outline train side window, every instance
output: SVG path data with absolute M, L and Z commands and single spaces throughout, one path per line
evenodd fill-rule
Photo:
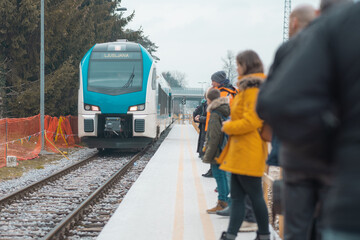
M 170 93 L 169 92 L 168 102 L 169 116 L 171 116 L 172 108 L 172 96 L 171 98 L 172 94 Z
M 159 90 L 158 97 L 158 101 L 160 108 L 160 115 L 166 114 L 167 104 L 167 95 L 161 87 L 159 83 L 159 87 L 158 92 Z
M 156 90 L 156 78 L 157 80 L 156 68 L 153 69 L 152 80 L 152 90 Z

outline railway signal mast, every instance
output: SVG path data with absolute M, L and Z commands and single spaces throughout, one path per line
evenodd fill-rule
M 288 40 L 289 36 L 289 24 L 290 20 L 291 6 L 291 0 L 285 0 L 284 5 L 284 15 L 283 32 L 283 42 L 286 42 Z

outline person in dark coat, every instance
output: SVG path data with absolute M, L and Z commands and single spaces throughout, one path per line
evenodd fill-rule
M 212 208 L 207 210 L 207 213 L 214 214 L 218 211 L 225 209 L 228 205 L 229 201 L 229 188 L 227 179 L 226 172 L 218 168 L 220 165 L 215 161 L 220 155 L 221 151 L 220 147 L 224 136 L 221 130 L 222 126 L 222 122 L 230 115 L 230 109 L 229 102 L 227 98 L 220 97 L 220 91 L 214 88 L 210 88 L 207 93 L 208 108 L 207 111 L 211 113 L 207 132 L 206 133 L 205 154 L 203 158 L 203 163 L 210 163 L 213 175 L 215 179 L 217 184 L 218 196 L 218 200 L 216 206 Z
M 285 196 L 283 200 L 285 216 L 284 237 L 285 240 L 299 239 L 307 239 L 311 233 L 314 225 L 313 220 L 314 210 L 317 202 L 312 196 L 315 189 L 325 184 L 313 186 L 309 183 L 310 180 L 298 175 L 294 175 L 293 179 L 286 178 L 292 173 L 287 174 L 287 170 L 285 166 Z M 300 32 L 310 24 L 316 16 L 314 7 L 307 5 L 301 5 L 293 10 L 290 16 L 289 33 L 290 40 L 281 45 L 275 55 L 274 61 L 271 67 L 265 83 L 261 86 L 258 98 L 257 111 L 260 117 L 266 120 L 266 118 L 262 114 L 267 113 L 267 109 L 264 109 L 263 103 L 270 96 L 269 92 L 274 82 L 274 77 L 276 74 L 291 56 L 292 52 L 298 47 L 301 42 L 297 40 Z M 279 162 L 279 151 L 281 143 L 275 132 L 272 133 L 271 151 L 266 162 L 270 166 L 277 166 L 281 165 Z M 289 160 L 298 159 L 297 157 L 288 156 Z M 298 200 L 303 204 L 298 207 Z M 309 199 L 309 201 L 301 201 L 304 199 Z M 274 193 L 275 194 L 282 194 L 280 193 Z
M 318 165 L 316 170 L 312 169 L 312 174 L 306 175 L 296 170 L 299 168 L 292 166 L 301 163 L 312 163 L 314 159 L 322 157 L 305 157 L 300 151 L 293 151 L 286 145 L 281 147 L 281 154 L 279 152 L 280 141 L 276 135 L 279 130 L 274 130 L 274 147 L 268 158 L 269 164 L 276 164 L 280 154 L 281 156 L 280 163 L 284 170 L 285 192 L 284 198 L 285 206 L 285 220 L 284 239 L 305 239 L 310 238 L 314 239 L 319 233 L 321 213 L 318 211 L 314 214 L 315 208 L 321 204 L 331 182 L 331 178 L 327 164 Z M 301 47 L 305 40 L 311 33 L 318 20 L 314 20 L 304 31 L 300 32 L 305 26 L 297 30 L 291 30 L 293 25 L 291 22 L 295 19 L 290 18 L 290 40 L 282 45 L 277 52 L 267 80 L 263 85 L 259 94 L 257 109 L 259 116 L 267 120 L 268 115 L 276 114 L 273 112 L 269 112 L 266 101 L 274 96 L 273 90 L 277 88 L 276 77 L 278 72 L 285 68 L 284 65 L 296 55 L 296 50 Z M 324 13 L 336 4 L 347 2 L 350 0 L 322 0 L 320 6 L 320 14 Z M 302 17 L 303 21 L 309 19 L 309 15 L 303 13 L 307 18 Z M 283 134 L 291 135 L 289 132 L 285 133 L 288 129 Z M 300 9 L 305 7 L 303 5 Z
M 200 129 L 198 141 L 197 152 L 199 153 L 199 157 L 202 158 L 203 157 L 205 152 L 204 152 L 203 148 L 205 143 L 206 127 L 207 119 L 207 108 L 208 104 L 206 99 L 204 99 L 201 104 L 197 107 L 193 113 L 193 117 L 195 122 L 199 122 L 199 131 Z M 208 171 L 205 173 L 201 175 L 204 177 L 213 177 L 211 166 Z
M 307 199 L 314 199 L 309 197 L 317 186 L 312 187 L 311 184 L 307 184 L 308 180 L 300 177 L 292 179 L 285 178 L 285 191 L 286 193 L 284 201 L 285 219 L 284 238 L 285 240 L 296 239 L 307 239 L 311 231 L 314 208 L 316 204 L 316 201 L 312 201 L 312 203 L 300 200 Z M 289 35 L 290 40 L 284 43 L 276 52 L 274 61 L 271 67 L 267 78 L 265 82 L 261 87 L 258 98 L 257 111 L 260 117 L 266 120 L 266 118 L 262 115 L 268 110 L 264 108 L 263 103 L 270 94 L 268 93 L 276 80 L 275 78 L 276 74 L 291 56 L 291 54 L 298 46 L 299 42 L 296 40 L 300 32 L 307 27 L 310 22 L 314 20 L 315 16 L 315 9 L 312 7 L 305 4 L 294 9 L 291 13 Z M 272 149 L 268 157 L 267 162 L 268 165 L 279 166 L 279 150 L 281 144 L 278 137 L 275 132 L 273 132 L 271 146 L 272 144 Z M 294 206 L 298 204 L 298 199 L 305 205 Z M 284 170 L 286 176 L 288 176 L 287 171 L 286 166 Z M 290 159 L 297 159 L 296 156 L 293 158 L 289 156 Z
M 310 22 L 314 20 L 316 16 L 316 12 L 314 8 L 310 5 L 301 5 L 293 10 L 290 16 L 289 33 L 289 39 L 293 39 L 298 33 L 308 26 Z M 296 48 L 297 42 L 293 40 L 290 40 L 281 45 L 277 51 L 275 55 L 274 61 L 271 67 L 268 75 L 266 80 L 262 86 L 259 95 L 263 94 L 262 93 L 262 89 L 266 89 L 268 84 L 271 84 L 273 77 L 274 73 L 279 69 L 282 63 L 284 63 L 283 59 L 290 54 L 293 49 Z M 272 134 L 272 139 L 271 144 L 272 148 L 267 160 L 267 164 L 270 166 L 279 166 L 279 159 L 278 161 L 279 149 L 280 143 L 278 137 L 274 134 Z
M 207 103 L 206 99 L 203 99 L 200 105 L 197 106 L 193 113 L 193 118 L 195 122 L 199 123 L 199 135 L 197 149 L 198 154 L 199 152 L 199 157 L 201 158 L 204 154 L 203 148 L 205 141 L 205 137 L 206 133 L 205 131 L 206 115 Z
M 323 225 L 322 229 L 324 239 L 340 239 L 345 240 L 360 239 L 360 220 L 359 216 L 360 208 L 360 189 L 358 185 L 360 178 L 360 164 L 359 160 L 360 148 L 360 80 L 360 30 L 360 3 L 352 4 L 333 7 L 327 13 L 322 15 L 307 31 L 302 34 L 301 44 L 274 77 L 274 84 L 269 85 L 267 91 L 259 101 L 259 111 L 264 119 L 272 126 L 274 131 L 281 140 L 280 157 L 280 162 L 284 169 L 284 178 L 292 179 L 302 177 L 310 180 L 299 185 L 298 181 L 294 182 L 294 186 L 302 187 L 330 182 L 331 186 L 323 207 Z M 310 195 L 307 199 L 296 199 L 296 208 L 306 200 L 310 203 L 314 199 Z

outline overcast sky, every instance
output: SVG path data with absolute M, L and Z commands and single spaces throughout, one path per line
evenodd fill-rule
M 211 82 L 210 78 L 213 73 L 223 68 L 222 58 L 226 57 L 228 49 L 236 54 L 242 50 L 251 49 L 255 50 L 263 61 L 267 70 L 271 64 L 276 50 L 283 40 L 283 24 L 284 0 L 180 0 L 122 0 L 122 6 L 128 9 L 124 14 L 125 17 L 135 10 L 135 17 L 128 27 L 134 29 L 143 28 L 145 35 L 159 47 L 156 54 L 160 59 L 158 65 L 159 71 L 178 71 L 184 73 L 189 87 L 200 87 L 199 82 Z M 320 0 L 292 0 L 292 8 L 302 4 L 310 4 L 318 8 Z

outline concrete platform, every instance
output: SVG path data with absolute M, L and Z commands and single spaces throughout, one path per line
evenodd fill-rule
M 217 200 L 217 195 L 214 191 L 216 184 L 214 178 L 205 178 L 200 175 L 209 169 L 209 164 L 204 164 L 197 156 L 196 150 L 198 134 L 191 125 L 174 125 L 171 131 L 140 176 L 129 191 L 117 210 L 100 234 L 98 239 L 103 240 L 117 239 L 126 240 L 203 240 L 212 240 L 219 239 L 222 231 L 227 230 L 228 217 L 207 214 L 206 209 L 213 207 Z M 255 239 L 255 233 L 239 233 L 237 239 Z

